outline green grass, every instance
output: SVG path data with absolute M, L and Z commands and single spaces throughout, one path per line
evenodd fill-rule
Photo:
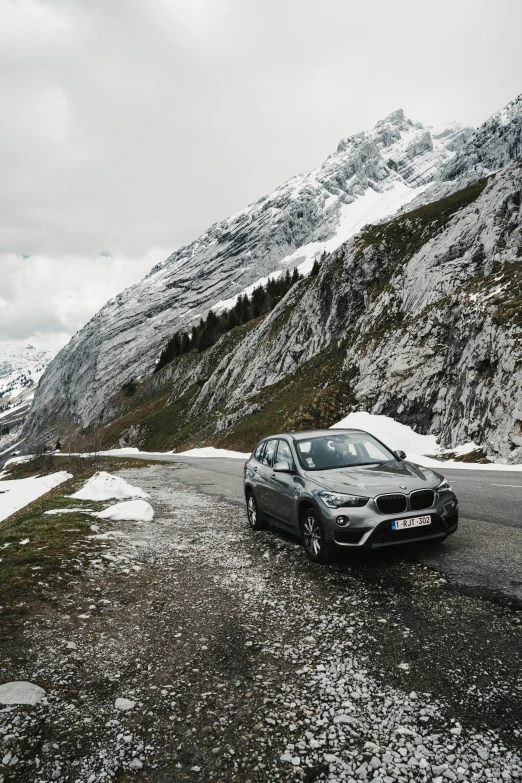
M 479 273 L 471 279 L 456 292 L 469 295 L 478 295 L 476 304 L 480 307 L 483 303 L 489 306 L 495 306 L 491 316 L 497 323 L 522 327 L 522 264 L 516 259 L 503 263 L 495 262 L 489 274 Z M 491 297 L 491 292 L 499 288 L 503 290 Z
M 109 471 L 127 468 L 145 467 L 158 462 L 152 458 L 137 461 L 131 458 L 107 456 L 94 456 L 79 457 L 72 455 L 57 456 L 52 454 L 44 454 L 26 462 L 13 463 L 6 468 L 7 474 L 0 481 L 0 490 L 2 480 L 9 481 L 47 474 L 61 470 L 65 470 L 73 475 L 90 476 L 97 470 Z
M 104 505 L 65 497 L 80 487 L 91 473 L 87 473 L 83 476 L 70 479 L 16 513 L 0 524 L 0 555 L 1 559 L 0 604 L 5 610 L 22 597 L 26 599 L 40 591 L 38 583 L 73 570 L 75 563 L 71 559 L 71 545 L 90 532 L 91 517 L 79 511 L 62 515 L 46 515 L 45 511 L 57 508 L 81 507 L 96 509 Z M 30 539 L 28 544 L 20 544 L 24 539 Z
M 78 500 L 69 496 L 79 489 L 95 471 L 93 467 L 61 484 L 6 519 L 0 525 L 0 614 L 23 614 L 25 605 L 32 599 L 49 600 L 49 580 L 55 589 L 59 583 L 66 585 L 68 579 L 87 564 L 86 547 L 93 548 L 97 546 L 95 542 L 87 542 L 85 536 L 91 534 L 90 526 L 95 522 L 101 524 L 86 512 L 90 510 L 98 511 L 116 501 L 101 502 Z M 101 457 L 98 466 L 98 470 L 122 469 L 126 467 L 139 468 L 158 463 L 151 460 L 137 460 L 107 457 Z M 74 507 L 86 510 L 62 514 L 45 515 L 46 510 L 65 509 Z M 62 458 L 54 457 L 54 470 L 64 469 Z M 81 541 L 83 553 L 76 549 Z M 6 479 L 19 478 L 15 475 L 9 475 Z M 103 521 L 104 527 L 111 522 Z M 28 543 L 20 544 L 27 539 Z
M 441 199 L 413 210 L 385 223 L 365 227 L 361 232 L 357 245 L 359 254 L 368 246 L 377 246 L 384 251 L 404 260 L 410 258 L 430 239 L 442 230 L 447 224 L 454 214 L 474 202 L 481 195 L 487 184 L 489 178 L 484 178 L 468 187 Z
M 339 344 L 335 341 L 318 355 L 303 364 L 292 374 L 248 399 L 249 403 L 260 406 L 260 410 L 243 418 L 228 430 L 213 436 L 212 443 L 217 446 L 250 451 L 259 439 L 269 434 L 286 431 L 322 428 L 330 426 L 350 411 L 355 401 L 352 389 L 352 375 L 343 369 L 343 361 L 346 355 L 346 347 L 344 343 Z

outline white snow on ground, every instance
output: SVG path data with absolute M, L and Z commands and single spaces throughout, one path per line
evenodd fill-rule
M 380 193 L 370 188 L 361 196 L 356 197 L 354 201 L 341 207 L 338 225 L 334 235 L 328 240 L 321 242 L 311 242 L 300 247 L 280 261 L 282 268 L 248 286 L 235 296 L 225 300 L 221 300 L 212 308 L 217 313 L 225 309 L 229 310 L 236 304 L 238 297 L 246 294 L 251 295 L 254 289 L 260 285 L 265 286 L 270 278 L 277 279 L 287 267 L 297 266 L 299 272 L 306 277 L 310 273 L 315 259 L 325 251 L 331 253 L 367 225 L 375 223 L 387 217 L 393 216 L 397 211 L 423 192 L 428 186 L 427 184 L 413 189 L 398 179 L 391 188 Z M 329 196 L 330 206 L 337 200 L 337 196 Z
M 153 452 L 143 451 L 134 447 L 125 447 L 123 448 L 111 449 L 103 452 L 99 452 L 100 456 L 109 456 L 120 457 L 140 455 L 151 457 L 169 455 L 208 458 L 217 457 L 221 458 L 248 459 L 250 456 L 250 452 L 247 453 L 224 449 L 211 447 L 194 448 L 183 452 L 176 452 L 172 451 L 162 452 Z M 77 456 L 90 456 L 87 454 L 80 454 Z
M 138 498 L 147 498 L 150 496 L 139 487 L 133 486 L 121 478 L 103 471 L 96 473 L 86 482 L 82 488 L 71 496 L 72 498 L 85 500 L 102 501 L 113 499 Z
M 0 483 L 0 521 L 5 519 L 20 509 L 24 507 L 46 493 L 50 490 L 72 477 L 71 474 L 65 471 L 60 471 L 49 475 L 15 480 L 5 480 Z
M 13 464 L 17 464 L 27 462 L 33 459 L 34 455 L 27 455 L 23 456 L 13 457 L 7 460 L 4 464 L 4 469 L 8 467 L 9 465 Z M 2 453 L 6 453 L 1 451 L 0 456 Z
M 207 458 L 215 457 L 226 458 L 249 459 L 251 452 L 247 453 L 230 450 L 211 447 L 204 447 L 200 448 L 196 448 L 181 452 L 168 452 L 180 456 Z
M 21 403 L 23 404 L 16 405 L 10 408 L 5 409 L 7 410 L 0 411 L 0 419 L 5 417 L 8 416 L 12 416 L 18 410 L 22 410 L 26 408 L 26 403 Z
M 75 513 L 80 512 L 89 513 L 89 509 L 84 508 L 80 507 L 75 507 L 71 508 L 66 508 L 54 509 L 43 512 L 47 515 L 53 515 L 71 513 Z
M 2 456 L 2 455 L 12 451 L 15 448 L 21 444 L 24 441 L 20 440 L 10 446 L 6 449 L 0 452 L 0 456 Z
M 260 278 L 252 284 L 236 295 L 228 299 L 218 301 L 213 307 L 214 312 L 219 313 L 224 310 L 229 310 L 236 304 L 238 297 L 247 294 L 250 298 L 255 288 L 261 286 L 265 287 L 270 279 L 278 279 L 283 272 L 283 270 L 277 270 L 266 277 Z
M 93 515 L 101 519 L 108 519 L 114 521 L 123 521 L 127 520 L 131 521 L 148 522 L 152 522 L 154 515 L 154 511 L 152 506 L 145 500 L 132 500 L 118 503 L 113 505 Z
M 363 196 L 359 196 L 351 203 L 341 206 L 339 225 L 334 236 L 325 242 L 312 242 L 302 246 L 280 262 L 285 266 L 298 264 L 298 271 L 304 275 L 308 275 L 312 268 L 315 258 L 321 255 L 324 250 L 329 254 L 357 233 L 366 225 L 376 223 L 385 218 L 393 215 L 401 208 L 426 189 L 427 184 L 416 188 L 410 188 L 405 183 L 397 181 L 392 188 L 383 192 L 378 192 L 369 187 Z
M 364 430 L 375 436 L 393 450 L 403 450 L 406 454 L 409 461 L 426 467 L 437 468 L 450 468 L 495 471 L 522 471 L 522 465 L 507 465 L 499 463 L 482 464 L 457 462 L 453 459 L 445 460 L 431 459 L 427 454 L 442 454 L 450 452 L 461 456 L 480 447 L 471 442 L 451 449 L 441 449 L 435 436 L 418 434 L 411 428 L 396 421 L 390 417 L 362 412 L 354 412 L 332 426 L 332 428 L 354 428 Z
M 411 428 L 396 421 L 390 417 L 362 412 L 355 412 L 350 414 L 338 423 L 334 424 L 332 428 L 354 428 L 366 431 L 373 435 L 386 444 L 389 448 L 402 450 L 408 453 L 413 452 L 417 454 L 435 454 L 440 450 L 435 435 L 420 435 Z

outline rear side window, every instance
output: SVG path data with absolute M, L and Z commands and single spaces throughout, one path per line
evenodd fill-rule
M 254 451 L 254 457 L 257 461 L 261 462 L 263 452 L 265 447 L 266 441 L 262 441 L 256 448 Z
M 275 439 L 266 441 L 266 447 L 262 456 L 261 463 L 273 468 L 278 441 Z
M 277 462 L 285 461 L 289 463 L 291 469 L 294 469 L 294 462 L 290 447 L 286 441 L 280 440 L 279 442 L 277 454 Z

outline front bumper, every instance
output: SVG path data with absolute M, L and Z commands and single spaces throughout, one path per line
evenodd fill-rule
M 454 493 L 444 493 L 435 506 L 424 510 L 408 511 L 394 516 L 390 515 L 374 514 L 371 507 L 367 509 L 366 514 L 362 513 L 366 507 L 359 509 L 340 509 L 333 513 L 328 512 L 325 519 L 327 536 L 339 546 L 345 548 L 377 548 L 428 541 L 441 541 L 458 529 L 458 503 Z M 430 515 L 432 520 L 430 525 L 402 530 L 393 530 L 391 524 L 392 520 L 415 517 Z M 350 517 L 350 524 L 346 527 L 339 527 L 335 521 L 335 517 L 341 514 L 345 514 Z

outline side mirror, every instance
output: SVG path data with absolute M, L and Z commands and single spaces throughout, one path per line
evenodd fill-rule
M 273 468 L 274 472 L 287 472 L 287 473 L 292 471 L 292 469 L 289 462 L 287 461 L 283 461 L 276 463 Z
M 407 457 L 406 453 L 404 451 L 400 450 L 395 450 L 395 453 L 399 460 L 405 460 Z

